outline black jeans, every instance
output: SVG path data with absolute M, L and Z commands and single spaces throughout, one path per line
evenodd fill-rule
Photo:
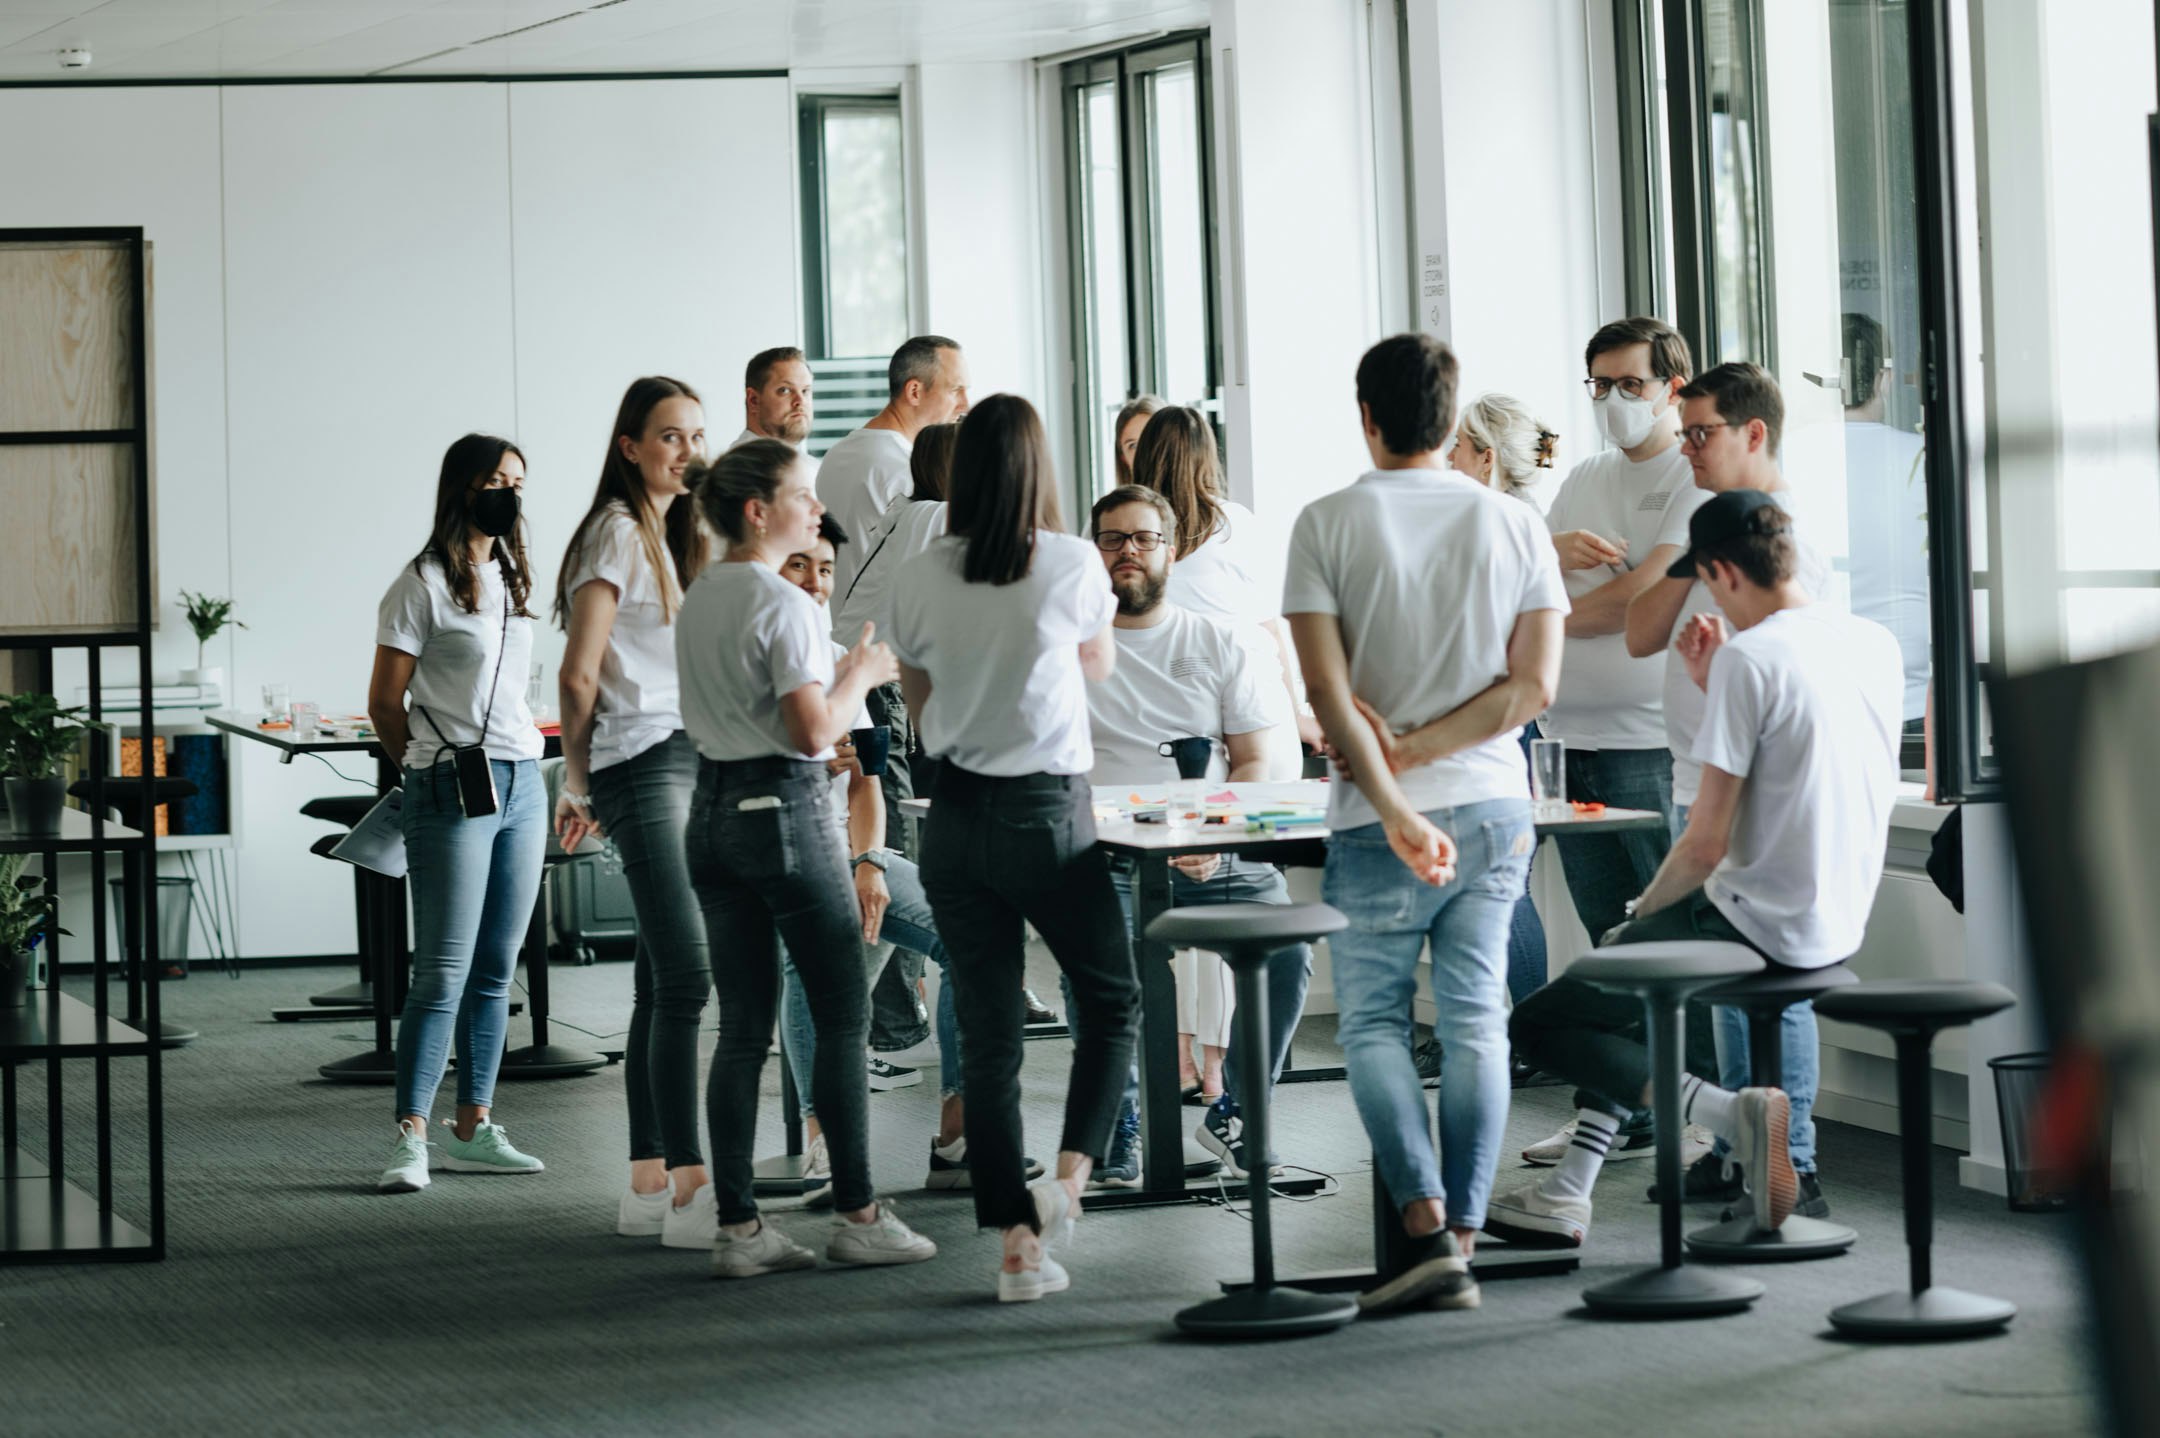
M 831 1158 L 835 1208 L 846 1213 L 874 1202 L 867 1157 L 867 1074 L 863 1057 L 867 1026 L 867 964 L 847 858 L 824 766 L 817 762 L 769 758 L 737 762 L 701 761 L 685 839 L 689 870 L 711 942 L 721 1026 L 708 1084 L 708 1112 L 720 1222 L 743 1224 L 757 1215 L 752 1172 L 760 1078 L 774 1028 L 780 993 L 779 941 L 784 939 L 804 989 L 819 1044 L 809 1086 Z
M 668 1169 L 702 1165 L 697 1096 L 699 1025 L 712 985 L 705 925 L 691 886 L 684 847 L 689 802 L 700 759 L 685 732 L 678 730 L 662 743 L 626 761 L 593 772 L 590 782 L 593 810 L 619 854 L 638 921 L 631 1017 L 623 1066 L 629 1117 L 629 1157 L 634 1161 L 663 1157 Z
M 1643 1004 L 1635 994 L 1605 990 L 1566 974 L 1515 1006 L 1510 1022 L 1510 1040 L 1517 1056 L 1534 1067 L 1578 1084 L 1574 1105 L 1627 1118 L 1651 1080 Z M 1721 914 L 1700 888 L 1668 907 L 1628 923 L 1609 936 L 1612 944 L 1682 940 L 1733 941 L 1762 952 Z M 1691 1055 L 1685 1067 L 1699 1075 L 1716 1073 L 1715 1063 L 1703 1068 Z
M 986 1228 L 1037 1227 L 1034 1204 L 1026 1189 L 1020 1119 L 1020 1074 L 1023 1052 L 1024 922 L 1039 931 L 1071 986 L 1074 1048 L 1060 1149 L 1102 1158 L 1119 1108 L 1135 1049 L 1140 993 L 1126 922 L 1096 839 L 1088 777 L 1039 774 L 1007 778 L 978 776 L 948 764 L 941 769 L 936 799 L 924 829 L 922 878 L 947 953 L 964 1050 L 965 1128 L 978 1223 Z

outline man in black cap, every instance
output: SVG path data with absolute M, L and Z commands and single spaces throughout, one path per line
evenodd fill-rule
M 1709 940 L 1745 944 L 1775 966 L 1805 969 L 1839 963 L 1858 949 L 1881 873 L 1896 784 L 1903 678 L 1899 649 L 1887 629 L 1814 601 L 1800 579 L 1790 518 L 1770 492 L 1740 488 L 1717 495 L 1691 516 L 1688 549 L 1668 573 L 1702 581 L 1721 613 L 1693 617 L 1676 641 L 1692 681 L 1706 692 L 1705 717 L 1692 754 L 1704 771 L 1687 826 L 1625 922 L 1602 936 L 1602 946 L 1650 941 Z M 1638 1002 L 1565 976 L 1515 1008 L 1509 1031 L 1518 1057 L 1577 1083 L 1577 1133 L 1566 1157 L 1539 1184 L 1491 1200 L 1485 1231 L 1518 1242 L 1579 1246 L 1588 1230 L 1591 1188 L 1619 1122 L 1648 1100 L 1650 1072 Z M 1791 1155 L 1790 1131 L 1805 1135 L 1815 1093 L 1811 1069 L 1787 1091 L 1765 1088 L 1723 1089 L 1692 1074 L 1683 1078 L 1685 1116 L 1728 1141 L 1748 1181 L 1758 1224 L 1775 1229 L 1806 1194 Z

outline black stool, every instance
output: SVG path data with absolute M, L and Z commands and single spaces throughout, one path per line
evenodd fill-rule
M 1817 1005 L 1819 1015 L 1882 1030 L 1896 1043 L 1904 1198 L 1910 1274 L 1909 1291 L 1888 1293 L 1839 1307 L 1829 1315 L 1834 1329 L 1853 1338 L 1896 1340 L 1963 1338 L 1991 1333 L 2006 1325 L 2016 1314 L 2015 1304 L 1933 1284 L 1931 1263 L 1932 1213 L 1930 1054 L 1935 1035 L 1944 1028 L 1969 1024 L 2015 1005 L 2015 995 L 1997 984 L 1963 981 L 1870 982 L 1824 996 Z
M 1686 1266 L 1682 1238 L 1681 1091 L 1684 1009 L 1692 993 L 1764 969 L 1762 957 L 1742 944 L 1710 941 L 1670 941 L 1623 945 L 1592 951 L 1568 970 L 1568 975 L 1610 991 L 1638 994 L 1644 1004 L 1654 1099 L 1657 1181 L 1660 1196 L 1661 1265 L 1583 1291 L 1584 1304 L 1599 1315 L 1661 1318 L 1703 1316 L 1741 1311 L 1766 1291 L 1761 1283 L 1735 1274 Z M 1634 1095 L 1611 1095 L 1618 1102 L 1633 1102 Z
M 1854 975 L 1840 964 L 1816 969 L 1776 968 L 1697 994 L 1699 1002 L 1742 1009 L 1748 1016 L 1751 1081 L 1759 1087 L 1783 1087 L 1781 1020 L 1788 1007 L 1858 983 Z M 1760 1228 L 1751 1210 L 1687 1235 L 1686 1246 L 1691 1256 L 1733 1262 L 1760 1262 L 1830 1257 L 1846 1252 L 1858 1237 L 1851 1228 L 1794 1213 L 1775 1229 Z
M 1265 968 L 1269 956 L 1290 945 L 1320 938 L 1348 927 L 1348 920 L 1328 904 L 1224 904 L 1174 909 L 1158 915 L 1146 928 L 1148 939 L 1174 947 L 1198 947 L 1218 952 L 1235 974 L 1237 1043 L 1241 1058 L 1239 1098 L 1248 1163 L 1254 1276 L 1251 1287 L 1180 1310 L 1175 1321 L 1183 1331 L 1206 1337 L 1284 1337 L 1328 1331 L 1354 1320 L 1359 1313 L 1356 1297 L 1275 1286 L 1268 1183 L 1270 1075 Z
M 498 1075 L 504 1079 L 531 1079 L 575 1076 L 606 1068 L 608 1061 L 603 1055 L 549 1041 L 548 1019 L 550 1004 L 549 975 L 550 958 L 545 938 L 548 883 L 553 869 L 574 856 L 551 851 L 544 860 L 542 880 L 529 921 L 524 953 L 533 1042 L 522 1048 L 505 1050 Z
M 126 910 L 121 931 L 127 1024 L 139 1028 L 144 1022 L 144 985 L 157 979 L 148 973 L 144 958 L 143 924 L 158 922 L 155 912 L 145 913 L 143 854 L 136 848 L 122 850 L 122 888 Z M 103 780 L 104 803 L 115 819 L 143 833 L 151 833 L 157 807 L 196 796 L 200 790 L 192 781 L 178 777 L 152 776 L 147 797 L 143 777 L 135 776 L 108 776 Z M 160 1020 L 159 1043 L 166 1048 L 182 1047 L 198 1038 L 200 1032 L 173 1021 Z M 94 781 L 85 778 L 69 786 L 70 796 L 93 803 Z
M 302 816 L 337 824 L 348 831 L 358 826 L 379 800 L 380 794 L 341 794 L 313 799 L 300 806 Z M 309 997 L 310 1004 L 317 1007 L 371 1009 L 374 1001 L 369 959 L 364 945 L 359 955 L 360 978 L 356 983 Z M 365 933 L 369 902 L 363 871 L 355 866 L 354 878 L 356 927 L 359 932 Z

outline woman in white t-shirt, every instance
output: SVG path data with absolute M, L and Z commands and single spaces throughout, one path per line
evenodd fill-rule
M 559 676 L 564 776 L 553 819 L 566 852 L 592 833 L 607 835 L 621 860 L 637 921 L 632 1007 L 622 1066 L 629 1117 L 629 1184 L 619 1199 L 616 1232 L 627 1236 L 660 1235 L 663 1245 L 710 1250 L 716 1218 L 698 1129 L 698 1031 L 711 982 L 705 929 L 689 884 L 682 839 L 698 757 L 682 727 L 673 627 L 685 590 L 707 563 L 708 536 L 688 498 L 687 471 L 705 452 L 705 420 L 698 395 L 680 380 L 649 375 L 631 382 L 619 406 L 595 495 L 565 552 L 552 614 L 568 636 Z
M 727 540 L 727 552 L 690 586 L 675 628 L 685 727 L 701 757 L 685 840 L 690 874 L 710 937 L 721 1026 L 707 1090 L 719 1227 L 712 1254 L 716 1277 L 739 1278 L 815 1265 L 810 1251 L 761 1221 L 754 1193 L 752 1152 L 761 1076 L 780 1001 L 779 941 L 784 940 L 817 1029 L 818 1049 L 809 1082 L 828 1146 L 835 1213 L 825 1252 L 833 1262 L 880 1265 L 922 1261 L 937 1251 L 875 1195 L 868 1167 L 866 1047 L 869 997 L 862 922 L 827 770 L 836 742 L 854 727 L 869 691 L 897 674 L 891 653 L 867 631 L 836 666 L 822 609 L 779 571 L 790 555 L 813 548 L 823 512 L 802 456 L 784 442 L 756 439 L 691 474 L 702 517 Z
M 537 770 L 543 742 L 524 699 L 531 648 L 530 573 L 520 512 L 526 465 L 520 451 L 507 439 L 471 433 L 449 446 L 440 469 L 432 534 L 422 553 L 401 569 L 381 601 L 367 707 L 383 751 L 403 769 L 403 823 L 414 923 L 411 978 L 397 1037 L 396 1143 L 376 1188 L 385 1193 L 416 1192 L 430 1185 L 428 1118 L 453 1044 L 458 1058 L 456 1117 L 443 1136 L 446 1169 L 482 1173 L 538 1173 L 545 1165 L 514 1148 L 490 1114 L 507 1025 L 509 987 L 538 891 L 546 840 L 544 790 Z
M 892 645 L 927 754 L 942 761 L 922 844 L 922 878 L 948 955 L 964 1045 L 965 1135 L 978 1223 L 1004 1231 L 999 1299 L 1030 1300 L 1067 1287 L 1066 1274 L 1042 1249 L 1068 1235 L 1093 1164 L 1103 1155 L 1116 1120 L 1134 1049 L 1139 991 L 1123 914 L 1095 837 L 1089 772 L 1094 761 L 1084 685 L 1112 671 L 1115 600 L 1095 547 L 1061 530 L 1046 439 L 1038 415 L 1023 398 L 996 394 L 977 406 L 962 424 L 953 465 L 948 535 L 902 567 L 894 580 Z M 1019 1075 L 1023 1042 L 1024 923 L 1036 927 L 1071 984 L 1076 1042 L 1056 1174 L 1028 1185 L 1021 1143 Z
M 1276 752 L 1270 751 L 1269 778 L 1294 780 L 1302 772 L 1301 740 L 1318 748 L 1322 737 L 1316 720 L 1302 710 L 1279 615 L 1280 565 L 1266 563 L 1256 549 L 1257 521 L 1249 509 L 1225 496 L 1214 432 L 1204 416 L 1192 408 L 1171 405 L 1155 412 L 1142 432 L 1133 462 L 1134 482 L 1163 494 L 1175 512 L 1178 544 L 1167 597 L 1178 606 L 1231 626 L 1241 637 L 1260 674 L 1272 676 L 1267 692 L 1280 695 L 1273 703 Z

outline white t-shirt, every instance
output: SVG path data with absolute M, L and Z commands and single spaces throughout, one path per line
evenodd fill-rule
M 849 811 L 849 793 L 852 777 L 851 773 L 843 772 L 833 776 L 833 812 L 844 820 Z M 850 729 L 861 729 L 873 727 L 874 722 L 865 703 L 851 723 Z M 833 657 L 836 664 L 846 656 L 850 647 L 834 642 L 832 646 Z
M 875 623 L 880 636 L 889 627 L 892 579 L 904 562 L 927 549 L 932 541 L 945 535 L 949 506 L 943 501 L 914 502 L 904 496 L 889 507 L 879 524 L 879 534 L 858 561 L 851 589 L 836 586 L 833 606 L 835 640 L 851 645 L 859 638 L 864 621 Z
M 1702 768 L 1692 755 L 1705 710 L 1706 694 L 1690 677 L 1676 645 L 1669 636 L 1664 658 L 1663 709 L 1672 764 L 1672 802 L 1677 806 L 1692 806 L 1699 794 Z M 1798 578 L 1808 596 L 1821 601 L 1827 591 L 1831 569 L 1823 554 L 1800 535 L 1798 515 L 1794 515 Z M 1674 636 L 1697 615 L 1720 613 L 1706 586 L 1698 581 L 1691 587 L 1674 630 Z M 1687 545 L 1687 522 L 1683 517 L 1658 542 Z M 1791 491 L 1780 491 L 1781 500 Z
M 933 688 L 918 725 L 926 752 L 979 775 L 1087 774 L 1095 762 L 1078 645 L 1103 631 L 1116 607 L 1106 570 L 1092 544 L 1071 535 L 1038 529 L 1029 574 L 1010 585 L 970 584 L 961 575 L 966 539 L 948 535 L 902 566 L 893 580 L 891 648 L 902 663 L 928 673 Z
M 1397 733 L 1417 728 L 1461 705 L 1508 675 L 1507 647 L 1520 615 L 1541 610 L 1567 611 L 1569 604 L 1552 545 L 1535 509 L 1452 473 L 1421 469 L 1369 472 L 1355 484 L 1308 505 L 1297 521 L 1290 543 L 1282 613 L 1335 614 L 1343 630 L 1353 692 L 1382 713 Z M 1528 798 L 1527 772 L 1516 733 L 1510 732 L 1398 776 L 1403 792 L 1421 812 L 1495 799 Z M 1377 823 L 1380 817 L 1353 783 L 1330 784 L 1329 827 L 1338 831 Z
M 1282 592 L 1281 565 L 1270 562 L 1253 538 L 1259 526 L 1250 509 L 1234 501 L 1224 501 L 1221 526 L 1191 554 L 1174 562 L 1165 598 L 1198 615 L 1230 625 L 1249 652 L 1258 674 L 1279 675 L 1282 661 L 1276 641 L 1263 625 L 1279 616 L 1275 602 Z M 1262 684 L 1263 701 L 1269 705 L 1270 725 L 1290 722 L 1288 692 L 1280 682 Z
M 1165 618 L 1149 628 L 1113 628 L 1118 660 L 1110 678 L 1087 686 L 1087 697 L 1094 753 L 1091 777 L 1095 785 L 1149 784 L 1178 778 L 1176 763 L 1159 752 L 1163 740 L 1202 736 L 1216 741 L 1207 777 L 1220 780 L 1229 773 L 1225 737 L 1265 730 L 1275 722 L 1246 649 L 1230 626 L 1166 602 Z
M 604 581 L 617 592 L 617 611 L 601 663 L 591 742 L 590 769 L 597 771 L 634 758 L 661 743 L 682 726 L 673 627 L 663 616 L 661 583 L 648 560 L 638 524 L 626 506 L 616 502 L 595 519 L 587 533 L 578 564 L 565 586 L 572 595 L 589 582 Z
M 730 441 L 722 452 L 730 451 L 754 440 L 771 438 L 747 428 Z M 804 462 L 809 466 L 813 479 L 819 473 L 820 463 L 817 457 L 810 454 L 796 446 Z
M 469 745 L 479 741 L 490 758 L 513 761 L 540 758 L 544 742 L 525 701 L 532 645 L 532 620 L 511 613 L 505 621 L 505 587 L 498 564 L 491 562 L 476 567 L 477 608 L 469 614 L 455 602 L 443 565 L 431 556 L 402 567 L 379 604 L 376 643 L 417 657 L 409 687 L 408 745 L 402 762 L 406 768 L 427 769 L 440 760 L 442 743 Z
M 1710 496 L 1694 486 L 1692 469 L 1677 444 L 1639 465 L 1618 449 L 1608 449 L 1576 465 L 1563 483 L 1545 520 L 1552 535 L 1582 528 L 1627 546 L 1624 567 L 1600 566 L 1563 573 L 1568 595 L 1578 599 L 1645 562 L 1672 522 L 1678 521 L 1684 547 L 1686 518 Z M 1658 749 L 1668 744 L 1661 708 L 1663 664 L 1657 656 L 1636 659 L 1628 655 L 1624 631 L 1607 635 L 1565 639 L 1557 696 L 1541 720 L 1541 733 L 1580 749 Z
M 1835 963 L 1858 951 L 1884 864 L 1888 826 L 1897 789 L 1902 667 L 1895 639 L 1883 627 L 1819 603 L 1780 612 L 1729 639 L 1711 661 L 1705 722 L 1694 748 L 1694 759 L 1746 779 L 1725 858 L 1703 887 L 1720 912 L 1764 951 L 1790 966 L 1809 968 Z
M 1927 500 L 1921 435 L 1876 422 L 1848 422 L 1844 427 L 1852 612 L 1885 625 L 1897 641 L 1903 657 L 1905 678 L 1903 717 L 1908 721 L 1924 717 L 1931 662 L 1931 616 L 1926 517 Z
M 687 592 L 675 626 L 685 729 L 701 756 L 718 761 L 739 761 L 774 756 L 820 760 L 832 757 L 831 748 L 809 755 L 797 751 L 781 717 L 780 699 L 807 684 L 834 685 L 834 658 L 822 611 L 809 594 L 761 563 L 719 562 L 711 564 Z
M 848 535 L 849 543 L 840 550 L 835 567 L 835 594 L 847 594 L 857 570 L 877 543 L 880 520 L 896 499 L 912 491 L 911 441 L 894 430 L 861 428 L 840 439 L 826 452 L 814 485 L 820 502 Z

